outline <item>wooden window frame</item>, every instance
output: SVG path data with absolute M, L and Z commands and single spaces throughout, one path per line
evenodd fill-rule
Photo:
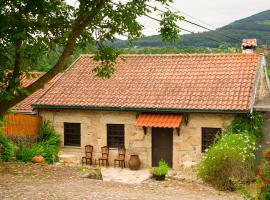
M 110 148 L 117 148 L 125 145 L 125 128 L 124 124 L 107 124 L 107 146 Z
M 72 123 L 64 122 L 64 146 L 68 146 L 79 147 L 81 146 L 81 124 L 79 123 Z
M 211 127 L 202 127 L 201 130 L 201 152 L 204 153 L 206 149 L 207 149 L 212 145 L 214 141 L 216 134 L 221 134 L 222 130 L 221 128 Z M 215 135 L 215 136 L 213 136 L 210 140 L 212 141 L 208 141 L 207 144 L 205 144 L 206 140 L 205 142 L 204 130 L 205 132 L 208 128 L 208 132 L 210 130 L 213 132 L 217 132 L 213 134 Z

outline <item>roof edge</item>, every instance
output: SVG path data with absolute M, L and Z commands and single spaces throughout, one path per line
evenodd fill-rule
M 254 80 L 253 85 L 251 96 L 250 105 L 251 111 L 250 111 L 252 114 L 256 100 L 256 97 L 259 84 L 261 76 L 260 75 L 260 70 L 263 68 L 264 71 L 265 63 L 265 59 L 263 55 L 260 55 L 256 71 L 254 76 Z
M 73 106 L 53 105 L 46 105 L 36 104 L 32 104 L 32 106 L 36 109 L 70 109 L 89 110 L 94 110 L 113 111 L 152 111 L 171 112 L 179 112 L 184 113 L 188 112 L 199 113 L 250 113 L 250 110 L 225 110 L 219 109 L 215 110 L 207 109 L 185 109 L 165 108 L 146 108 L 118 107 L 105 107 L 85 106 Z
M 56 82 L 53 82 L 40 96 L 30 105 L 33 107 L 32 105 L 39 101 L 44 95 L 48 93 L 51 88 L 62 78 L 69 69 L 73 67 L 78 60 L 83 56 L 81 55 L 79 55 L 77 59 L 71 63 L 71 64 L 65 71 L 61 73 L 60 71 L 59 74 L 60 74 L 59 77 L 54 81 Z
M 230 55 L 234 56 L 238 55 L 237 56 L 241 55 L 242 56 L 250 56 L 259 55 L 261 54 L 255 52 L 253 53 L 246 54 L 240 53 L 175 53 L 169 54 L 171 53 L 159 54 L 140 54 L 119 54 L 119 57 L 137 57 L 150 56 L 148 57 L 162 56 L 166 57 L 173 56 L 226 56 Z M 94 54 L 80 54 L 80 56 L 85 57 L 92 57 L 96 55 Z

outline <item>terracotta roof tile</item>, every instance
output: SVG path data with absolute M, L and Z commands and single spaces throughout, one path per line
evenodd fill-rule
M 78 106 L 86 108 L 97 108 L 101 107 L 139 109 L 174 109 L 223 110 L 250 110 L 250 105 L 253 85 L 255 77 L 255 73 L 260 60 L 260 56 L 256 54 L 229 54 L 189 55 L 174 54 L 170 55 L 127 55 L 122 59 L 118 59 L 116 66 L 116 73 L 109 79 L 105 80 L 94 76 L 90 71 L 99 64 L 92 60 L 90 55 L 82 55 L 67 72 L 37 101 L 36 106 Z
M 33 109 L 31 105 L 32 104 L 48 89 L 50 85 L 56 81 L 59 76 L 58 74 L 57 76 L 53 78 L 50 82 L 46 84 L 44 88 L 38 90 L 31 95 L 12 108 L 12 110 L 18 111 L 31 112 Z M 46 73 L 44 72 L 31 72 L 30 75 L 32 75 L 28 78 L 25 76 L 26 75 L 22 76 L 22 86 L 25 87 L 26 87 L 35 81 L 40 77 Z
M 176 114 L 146 114 L 144 113 L 139 115 L 136 122 L 136 126 L 141 127 L 151 127 L 168 128 L 179 128 L 182 121 L 182 115 Z

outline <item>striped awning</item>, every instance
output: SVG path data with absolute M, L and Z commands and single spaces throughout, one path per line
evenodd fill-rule
M 168 128 L 179 128 L 181 124 L 182 120 L 182 115 L 178 114 L 147 114 L 143 113 L 139 115 L 136 122 L 136 126 L 141 127 L 151 127 Z

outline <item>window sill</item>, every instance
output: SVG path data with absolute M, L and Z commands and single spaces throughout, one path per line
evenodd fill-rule
M 109 150 L 118 150 L 118 147 L 109 147 Z
M 65 146 L 62 148 L 71 149 L 81 149 L 81 147 L 79 146 Z

